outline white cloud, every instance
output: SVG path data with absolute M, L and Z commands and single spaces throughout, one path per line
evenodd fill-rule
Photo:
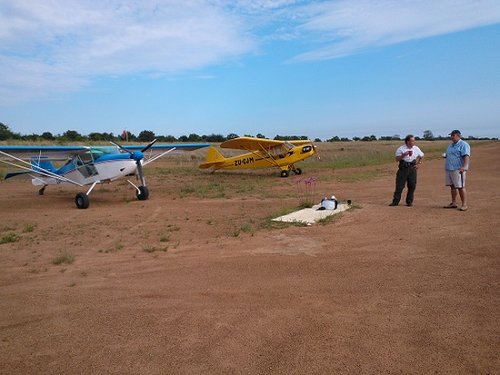
M 500 2 L 496 0 L 349 0 L 327 1 L 283 0 L 110 0 L 104 1 L 82 0 L 2 0 L 0 4 L 0 104 L 13 103 L 35 97 L 79 90 L 97 77 L 145 73 L 153 77 L 196 70 L 211 65 L 224 63 L 264 48 L 267 42 L 297 43 L 310 46 L 310 50 L 295 57 L 294 61 L 332 59 L 360 52 L 368 49 L 500 22 Z
M 207 1 L 124 1 L 114 0 L 103 2 L 72 0 L 28 1 L 6 0 L 0 6 L 0 96 L 10 101 L 52 92 L 77 90 L 94 78 L 103 75 L 117 75 L 139 73 L 164 74 L 181 72 L 223 62 L 253 50 L 255 44 L 239 17 L 211 4 Z
M 305 33 L 305 37 L 323 46 L 297 56 L 293 60 L 319 60 L 332 59 L 356 53 L 369 48 L 389 45 L 397 43 L 465 30 L 471 28 L 500 23 L 500 3 L 496 0 L 438 0 L 339 0 L 307 5 L 300 9 L 303 14 L 302 23 L 298 28 Z

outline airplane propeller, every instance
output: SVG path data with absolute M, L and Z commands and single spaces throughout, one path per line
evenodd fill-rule
M 317 146 L 313 144 L 313 146 L 315 150 L 316 155 L 318 160 L 321 160 L 321 158 L 318 147 Z
M 155 139 L 149 143 L 140 151 L 135 151 L 127 150 L 126 148 L 119 144 L 113 141 L 109 142 L 114 145 L 123 151 L 129 153 L 131 156 L 131 158 L 138 162 L 144 158 L 144 157 L 143 153 L 153 146 L 157 141 L 157 139 Z
M 154 145 L 157 141 L 157 139 L 155 139 L 152 141 L 141 150 L 141 152 L 145 152 L 146 151 Z
M 134 151 L 128 150 L 124 147 L 113 141 L 109 142 L 117 147 L 121 150 L 130 154 L 131 159 L 135 160 L 136 164 L 137 174 L 142 185 L 138 187 L 137 196 L 138 200 L 145 200 L 149 197 L 149 192 L 147 188 L 143 170 L 142 161 L 144 158 L 144 152 L 149 149 L 156 143 L 157 139 L 155 139 L 149 143 L 140 151 Z

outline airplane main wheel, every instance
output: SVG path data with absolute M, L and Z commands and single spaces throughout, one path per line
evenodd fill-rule
M 149 192 L 147 187 L 145 186 L 139 186 L 139 190 L 136 194 L 138 200 L 147 200 L 149 196 Z
M 90 203 L 88 195 L 85 193 L 80 192 L 80 193 L 77 194 L 75 198 L 75 202 L 78 209 L 86 209 L 89 207 L 89 203 Z
M 284 178 L 289 176 L 289 172 L 286 170 L 282 170 L 281 173 L 281 177 L 282 177 Z
M 296 175 L 300 175 L 302 172 L 303 171 L 299 168 L 297 168 L 293 170 Z

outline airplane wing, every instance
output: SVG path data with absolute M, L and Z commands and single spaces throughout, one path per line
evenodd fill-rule
M 0 145 L 0 160 L 9 160 L 16 159 L 29 160 L 35 157 L 42 157 L 47 160 L 65 160 L 72 156 L 84 153 L 90 150 L 90 147 L 82 146 L 22 146 Z
M 23 175 L 29 175 L 33 178 L 37 178 L 36 176 L 48 177 L 57 180 L 81 186 L 82 185 L 63 176 L 58 175 L 51 161 L 66 161 L 76 155 L 81 155 L 90 152 L 90 147 L 82 146 L 22 146 L 0 145 L 0 162 L 22 170 L 8 173 L 5 175 L 5 179 Z
M 159 153 L 163 153 L 169 150 L 180 152 L 187 151 L 193 151 L 197 149 L 207 147 L 211 145 L 207 144 L 164 144 L 156 145 L 156 144 L 147 149 L 151 151 L 156 154 Z M 124 145 L 123 147 L 128 150 L 134 151 L 138 151 L 142 150 L 145 146 L 135 145 Z
M 274 147 L 281 146 L 285 144 L 291 144 L 295 146 L 310 144 L 313 142 L 309 140 L 294 140 L 290 141 L 272 140 L 259 138 L 249 137 L 239 137 L 223 142 L 220 146 L 221 148 L 238 149 L 249 151 L 257 151 L 268 150 Z
M 291 140 L 286 142 L 293 144 L 294 146 L 298 146 L 310 144 L 314 143 L 310 140 Z
M 221 148 L 238 149 L 250 151 L 261 151 L 264 149 L 269 149 L 278 146 L 283 145 L 286 141 L 272 140 L 259 138 L 249 137 L 237 137 L 224 142 L 220 146 Z
M 154 145 L 147 147 L 147 151 L 143 152 L 145 157 L 143 161 L 143 165 L 145 166 L 161 157 L 170 153 L 178 153 L 188 151 L 193 151 L 197 149 L 210 146 L 209 144 L 162 144 L 158 145 L 154 144 Z M 131 152 L 140 151 L 144 149 L 144 146 L 132 145 L 127 145 L 122 148 Z

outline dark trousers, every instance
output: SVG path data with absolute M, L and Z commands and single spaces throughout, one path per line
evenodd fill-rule
M 393 197 L 393 203 L 399 204 L 403 190 L 406 184 L 408 189 L 407 191 L 406 200 L 406 204 L 412 204 L 414 197 L 414 193 L 416 188 L 417 180 L 417 171 L 414 164 L 404 164 L 400 163 L 400 165 L 396 175 L 395 191 Z

